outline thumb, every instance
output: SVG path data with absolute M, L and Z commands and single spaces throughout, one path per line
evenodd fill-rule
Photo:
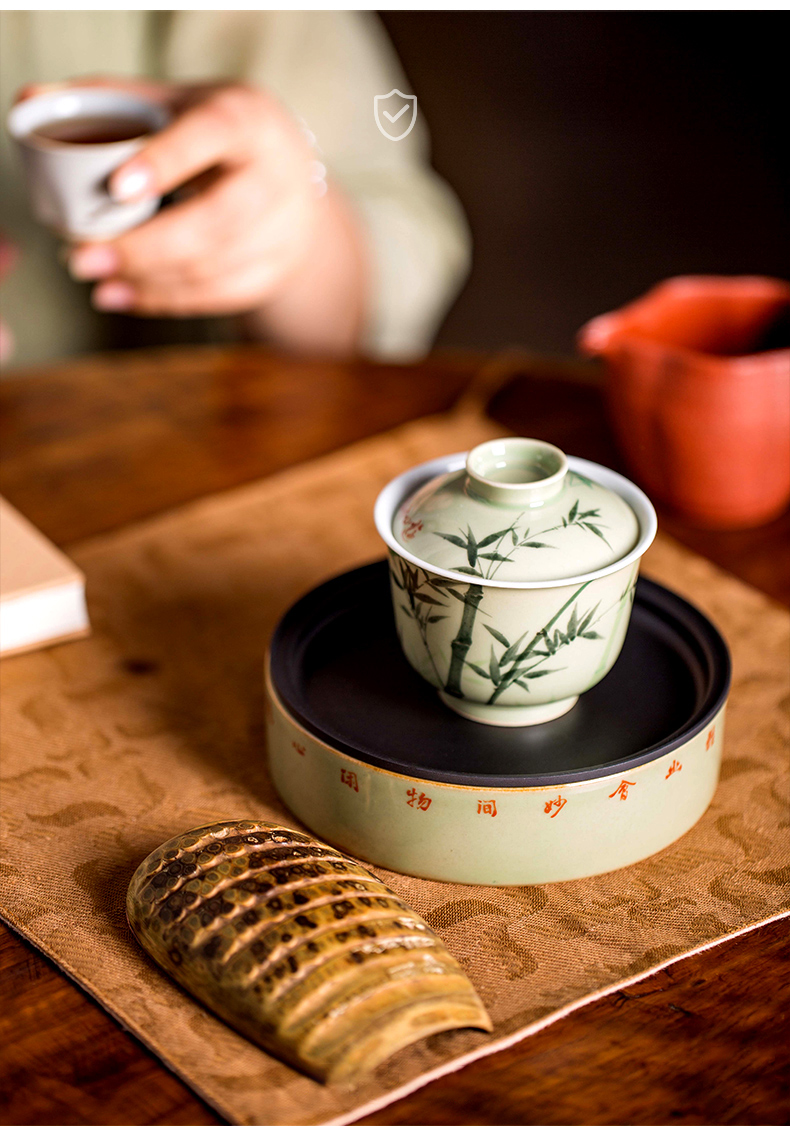
M 266 99 L 240 88 L 229 88 L 216 91 L 184 109 L 168 126 L 151 137 L 140 151 L 113 174 L 109 182 L 110 193 L 117 200 L 124 201 L 167 193 L 209 169 L 219 165 L 243 161 L 255 138 L 264 135 L 271 120 L 271 103 Z

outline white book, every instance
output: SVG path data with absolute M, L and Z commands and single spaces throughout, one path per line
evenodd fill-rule
M 37 529 L 4 499 L 0 496 L 0 657 L 61 641 L 86 635 L 90 629 L 85 598 L 85 579 L 81 571 Z

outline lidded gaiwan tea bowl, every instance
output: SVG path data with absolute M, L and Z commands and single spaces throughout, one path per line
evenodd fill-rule
M 375 516 L 378 531 L 389 548 L 391 581 L 397 631 L 405 656 L 414 669 L 438 690 L 443 702 L 468 719 L 500 726 L 528 726 L 561 717 L 610 670 L 620 653 L 629 621 L 639 562 L 656 534 L 655 509 L 643 492 L 624 477 L 595 463 L 568 456 L 549 443 L 525 438 L 502 438 L 477 446 L 470 453 L 446 456 L 413 468 L 390 482 L 376 499 Z

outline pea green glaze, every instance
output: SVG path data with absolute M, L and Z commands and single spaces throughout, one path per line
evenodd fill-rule
M 570 468 L 563 452 L 548 443 L 519 438 L 488 441 L 469 452 L 464 469 L 438 475 L 405 499 L 394 518 L 392 528 L 395 541 L 426 564 L 478 579 L 497 579 L 508 582 L 565 579 L 600 569 L 624 557 L 634 548 L 639 537 L 639 524 L 631 506 L 610 488 Z
M 635 863 L 670 845 L 697 823 L 711 801 L 718 779 L 724 731 L 724 705 L 699 733 L 665 756 L 606 777 L 548 787 L 518 788 L 480 788 L 439 783 L 380 769 L 348 756 L 305 730 L 280 701 L 267 675 L 267 733 L 270 770 L 277 791 L 293 813 L 316 833 L 362 859 L 405 874 L 468 884 L 505 885 L 541 884 L 595 875 Z
M 624 478 L 596 464 L 567 457 L 554 446 L 527 439 L 505 439 L 483 444 L 467 454 L 441 458 L 403 474 L 384 489 L 376 503 L 376 524 L 389 549 L 391 585 L 398 637 L 409 664 L 437 689 L 444 703 L 469 719 L 494 725 L 521 726 L 545 722 L 562 715 L 610 670 L 621 650 L 629 622 L 639 561 L 656 533 L 655 510 L 642 492 Z

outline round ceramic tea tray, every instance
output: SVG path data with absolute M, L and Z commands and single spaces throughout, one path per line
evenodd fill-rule
M 596 874 L 631 864 L 669 845 L 691 827 L 707 808 L 717 784 L 730 670 L 728 649 L 715 627 L 696 609 L 660 585 L 640 578 L 625 646 L 613 670 L 564 716 L 539 726 L 513 729 L 476 724 L 448 710 L 404 659 L 395 632 L 384 561 L 339 576 L 305 595 L 283 618 L 273 638 L 267 675 L 269 756 L 273 782 L 286 805 L 314 832 L 358 857 L 403 873 L 463 883 L 504 884 L 544 883 Z

